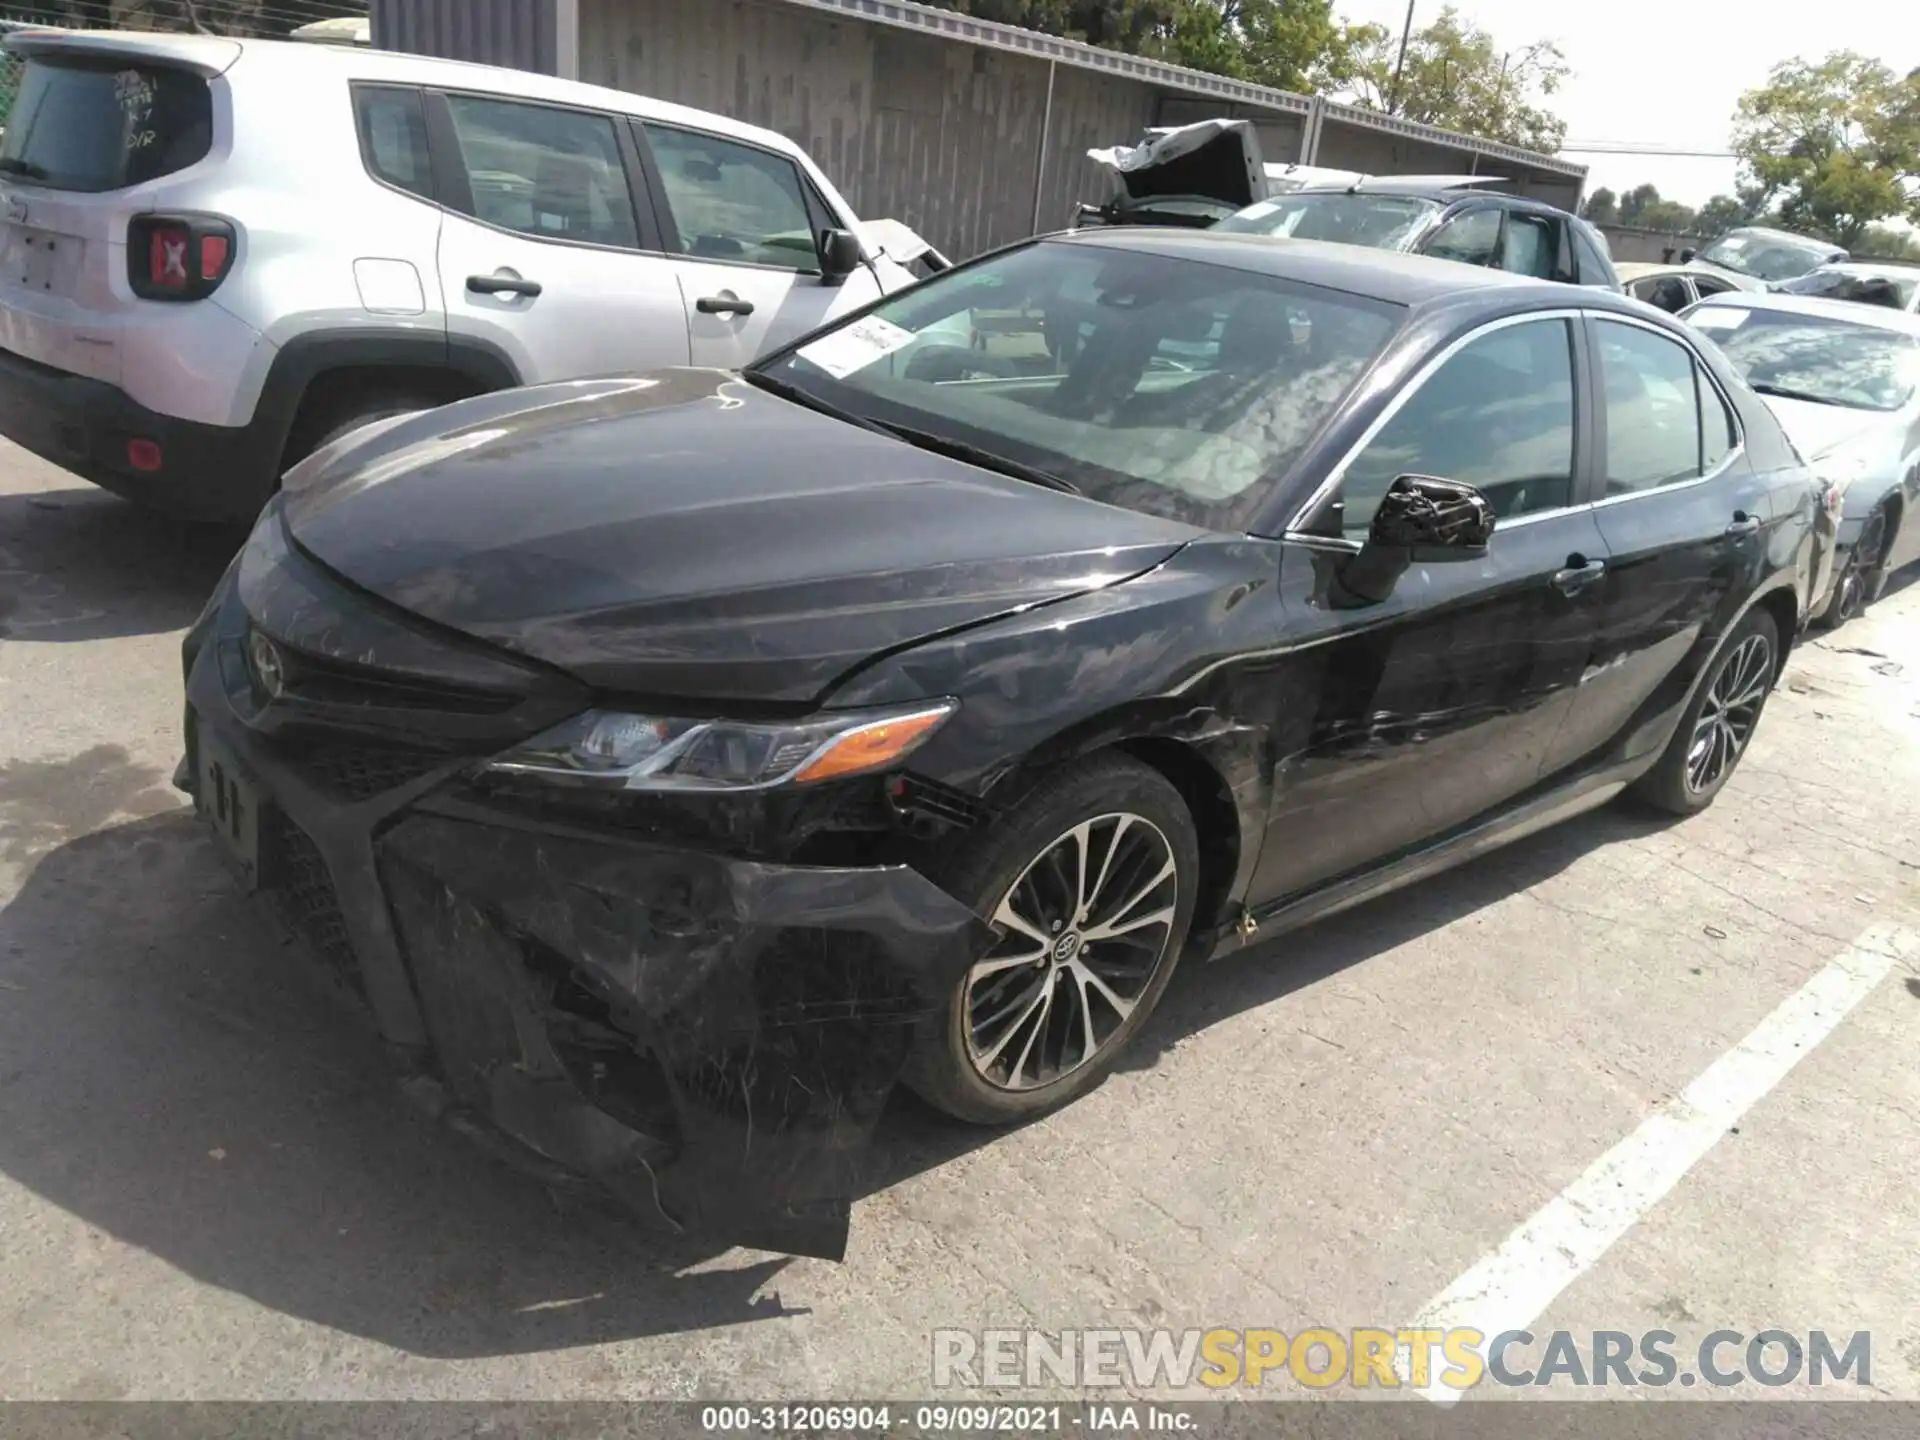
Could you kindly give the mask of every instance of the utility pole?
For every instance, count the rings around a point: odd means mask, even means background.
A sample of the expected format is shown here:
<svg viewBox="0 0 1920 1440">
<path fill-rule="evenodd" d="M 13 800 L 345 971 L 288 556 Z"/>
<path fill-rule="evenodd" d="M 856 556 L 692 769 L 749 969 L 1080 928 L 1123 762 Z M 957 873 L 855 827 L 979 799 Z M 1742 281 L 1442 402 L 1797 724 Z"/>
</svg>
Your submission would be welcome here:
<svg viewBox="0 0 1920 1440">
<path fill-rule="evenodd" d="M 1408 0 L 1407 8 L 1392 83 L 1388 106 L 1388 113 L 1397 114 L 1399 110 L 1401 82 L 1408 45 L 1416 0 Z"/>
</svg>

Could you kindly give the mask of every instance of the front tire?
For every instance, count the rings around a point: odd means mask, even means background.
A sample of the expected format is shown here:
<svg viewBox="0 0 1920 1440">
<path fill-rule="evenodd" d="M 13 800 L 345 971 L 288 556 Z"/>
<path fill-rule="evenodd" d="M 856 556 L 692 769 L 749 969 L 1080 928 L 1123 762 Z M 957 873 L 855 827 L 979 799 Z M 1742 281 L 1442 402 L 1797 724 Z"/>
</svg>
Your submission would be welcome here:
<svg viewBox="0 0 1920 1440">
<path fill-rule="evenodd" d="M 1000 938 L 970 966 L 920 1035 L 905 1080 L 934 1107 L 965 1121 L 993 1126 L 1030 1119 L 1065 1105 L 1098 1085 L 1151 1014 L 1172 977 L 1191 923 L 1200 877 L 1198 842 L 1191 814 L 1178 791 L 1157 770 L 1114 754 L 1075 767 L 1046 782 L 1012 815 L 971 840 L 939 878 L 947 889 L 993 922 Z"/>
<path fill-rule="evenodd" d="M 1776 622 L 1766 610 L 1755 606 L 1722 644 L 1659 761 L 1633 788 L 1634 795 L 1653 807 L 1682 817 L 1704 810 L 1724 787 L 1752 739 L 1781 664 L 1780 639 Z"/>
<path fill-rule="evenodd" d="M 1888 512 L 1883 506 L 1874 510 L 1865 523 L 1858 541 L 1852 549 L 1819 621 L 1824 628 L 1833 629 L 1862 614 L 1878 594 L 1889 536 Z"/>
</svg>

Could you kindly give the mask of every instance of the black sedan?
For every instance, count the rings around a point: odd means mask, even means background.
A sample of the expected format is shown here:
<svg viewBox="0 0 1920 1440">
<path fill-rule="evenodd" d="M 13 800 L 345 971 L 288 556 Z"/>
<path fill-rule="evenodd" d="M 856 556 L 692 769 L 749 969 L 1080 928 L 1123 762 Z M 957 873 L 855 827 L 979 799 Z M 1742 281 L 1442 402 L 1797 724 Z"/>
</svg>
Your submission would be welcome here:
<svg viewBox="0 0 1920 1440">
<path fill-rule="evenodd" d="M 1095 1086 L 1150 1016 L 1180 957 L 1225 954 L 1633 790 L 1679 815 L 1709 804 L 1741 758 L 1804 616 L 1816 493 L 1772 417 L 1697 333 L 1626 298 L 1358 248 L 1172 230 L 1112 230 L 1031 242 L 959 267 L 737 373 L 687 369 L 502 392 L 365 427 L 292 471 L 186 641 L 186 785 L 244 883 L 267 892 L 362 989 L 382 1030 L 436 1106 L 546 1173 L 588 1175 L 650 1214 L 760 1248 L 839 1256 L 862 1146 L 899 1080 L 954 1116 L 991 1124 L 1040 1115 Z"/>
</svg>

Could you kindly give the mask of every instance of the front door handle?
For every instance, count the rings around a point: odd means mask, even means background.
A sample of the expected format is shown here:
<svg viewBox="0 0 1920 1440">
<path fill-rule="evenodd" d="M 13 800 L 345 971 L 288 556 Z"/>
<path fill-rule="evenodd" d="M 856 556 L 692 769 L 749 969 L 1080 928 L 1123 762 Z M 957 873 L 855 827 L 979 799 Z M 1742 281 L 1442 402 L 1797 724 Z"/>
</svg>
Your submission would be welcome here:
<svg viewBox="0 0 1920 1440">
<path fill-rule="evenodd" d="M 1603 561 L 1589 560 L 1577 554 L 1569 556 L 1567 566 L 1554 574 L 1551 583 L 1560 592 L 1569 596 L 1575 595 L 1586 589 L 1603 577 L 1606 568 Z"/>
<path fill-rule="evenodd" d="M 1729 538 L 1743 538 L 1757 533 L 1761 527 L 1760 519 L 1748 515 L 1743 512 L 1736 512 L 1733 520 L 1723 533 Z"/>
<path fill-rule="evenodd" d="M 728 293 L 713 296 L 703 297 L 695 302 L 699 313 L 713 315 L 738 315 L 743 317 L 752 315 L 756 309 L 754 303 Z"/>
<path fill-rule="evenodd" d="M 471 275 L 466 279 L 465 288 L 471 294 L 511 294 L 530 298 L 540 296 L 543 287 L 538 282 L 515 277 L 496 275 Z"/>
</svg>

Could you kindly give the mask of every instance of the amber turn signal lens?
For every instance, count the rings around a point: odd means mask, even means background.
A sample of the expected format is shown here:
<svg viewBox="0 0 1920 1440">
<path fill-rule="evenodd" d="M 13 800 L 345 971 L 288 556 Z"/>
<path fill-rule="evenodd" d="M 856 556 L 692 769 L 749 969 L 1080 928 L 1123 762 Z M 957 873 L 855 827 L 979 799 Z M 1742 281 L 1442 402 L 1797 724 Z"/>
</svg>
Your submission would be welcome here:
<svg viewBox="0 0 1920 1440">
<path fill-rule="evenodd" d="M 813 783 L 885 768 L 898 760 L 916 746 L 952 712 L 943 708 L 874 723 L 846 732 L 794 774 L 792 784 Z"/>
</svg>

